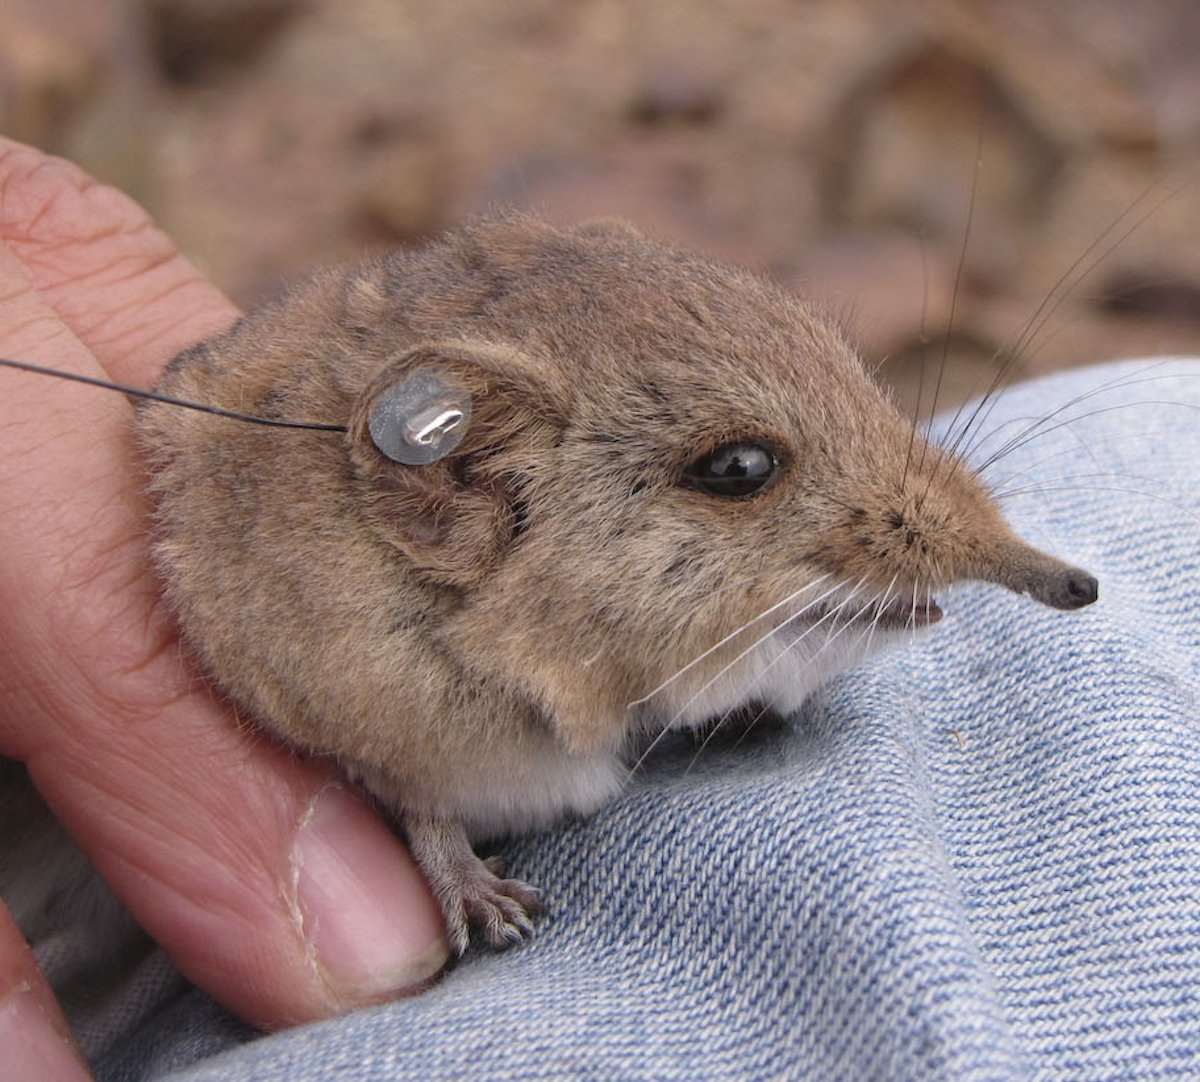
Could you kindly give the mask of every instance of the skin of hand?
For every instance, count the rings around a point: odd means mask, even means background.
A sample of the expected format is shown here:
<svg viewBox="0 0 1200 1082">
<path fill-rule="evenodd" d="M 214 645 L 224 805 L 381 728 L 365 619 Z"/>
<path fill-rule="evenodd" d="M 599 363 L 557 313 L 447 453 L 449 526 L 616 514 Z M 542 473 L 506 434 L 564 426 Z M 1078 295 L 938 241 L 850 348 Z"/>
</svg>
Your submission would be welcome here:
<svg viewBox="0 0 1200 1082">
<path fill-rule="evenodd" d="M 130 910 L 188 977 L 235 1013 L 260 1027 L 278 1028 L 394 997 L 432 980 L 448 958 L 441 918 L 419 872 L 398 839 L 325 765 L 304 762 L 244 729 L 190 668 L 150 572 L 140 466 L 130 434 L 130 406 L 122 395 L 31 374 L 0 371 L 0 752 L 24 761 L 43 796 Z M 148 387 L 175 351 L 228 325 L 238 313 L 130 200 L 63 161 L 0 138 L 0 355 Z M 64 1023 L 18 931 L 4 912 L 0 921 L 0 1063 L 30 1065 L 22 1077 L 82 1078 Z"/>
</svg>

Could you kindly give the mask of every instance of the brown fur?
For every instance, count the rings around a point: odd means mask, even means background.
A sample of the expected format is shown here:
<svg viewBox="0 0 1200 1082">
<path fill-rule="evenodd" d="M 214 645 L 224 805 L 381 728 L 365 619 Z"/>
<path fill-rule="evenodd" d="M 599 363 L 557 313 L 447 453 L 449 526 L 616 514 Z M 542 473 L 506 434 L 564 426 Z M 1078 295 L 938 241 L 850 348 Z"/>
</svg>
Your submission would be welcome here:
<svg viewBox="0 0 1200 1082">
<path fill-rule="evenodd" d="M 503 217 L 470 226 L 430 248 L 319 277 L 174 360 L 158 389 L 183 397 L 278 417 L 347 423 L 347 436 L 254 428 L 153 403 L 140 408 L 139 437 L 149 456 L 157 515 L 155 554 L 183 632 L 214 681 L 260 724 L 304 750 L 336 755 L 399 816 L 444 906 L 456 946 L 465 945 L 467 920 L 497 943 L 527 930 L 528 890 L 463 857 L 462 838 L 533 826 L 567 810 L 589 811 L 615 790 L 631 729 L 671 723 L 726 665 L 734 702 L 758 673 L 738 639 L 683 672 L 660 702 L 628 708 L 737 628 L 821 574 L 914 598 L 966 576 L 990 579 L 1062 607 L 1077 607 L 1082 574 L 1020 543 L 971 471 L 913 435 L 832 322 L 765 281 L 658 245 L 614 223 L 561 232 L 529 218 Z M 375 395 L 417 366 L 436 367 L 475 407 L 463 444 L 448 459 L 418 467 L 395 464 L 375 450 L 364 426 Z M 783 466 L 775 483 L 746 499 L 719 498 L 680 484 L 686 466 L 718 446 L 747 438 L 774 448 Z"/>
</svg>

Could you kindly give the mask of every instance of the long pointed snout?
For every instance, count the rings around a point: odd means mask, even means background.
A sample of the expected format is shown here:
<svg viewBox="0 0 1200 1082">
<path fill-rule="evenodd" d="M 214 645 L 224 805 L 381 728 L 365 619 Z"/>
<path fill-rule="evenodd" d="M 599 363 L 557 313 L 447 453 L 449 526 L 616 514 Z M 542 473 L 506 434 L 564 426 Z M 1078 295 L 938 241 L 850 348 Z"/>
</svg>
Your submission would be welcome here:
<svg viewBox="0 0 1200 1082">
<path fill-rule="evenodd" d="M 1073 610 L 1090 605 L 1098 599 L 1098 581 L 1091 574 L 1048 555 L 1018 540 L 1002 542 L 975 570 L 978 577 L 1006 587 L 1056 609 Z"/>
</svg>

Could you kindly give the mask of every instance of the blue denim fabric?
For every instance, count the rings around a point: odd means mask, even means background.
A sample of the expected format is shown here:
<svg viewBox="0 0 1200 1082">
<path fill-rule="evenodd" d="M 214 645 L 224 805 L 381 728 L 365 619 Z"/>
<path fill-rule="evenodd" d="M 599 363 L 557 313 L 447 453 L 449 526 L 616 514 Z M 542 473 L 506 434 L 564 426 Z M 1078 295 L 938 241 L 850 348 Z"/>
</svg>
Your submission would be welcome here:
<svg viewBox="0 0 1200 1082">
<path fill-rule="evenodd" d="M 946 619 L 913 642 L 835 680 L 782 729 L 763 729 L 699 753 L 682 737 L 658 753 L 621 799 L 591 819 L 503 846 L 515 873 L 543 887 L 552 912 L 530 944 L 504 955 L 472 955 L 425 995 L 258 1040 L 195 992 L 178 1001 L 99 1065 L 101 1079 L 243 1080 L 492 1078 L 497 1079 L 1075 1079 L 1200 1077 L 1200 482 L 1200 362 L 1139 363 L 1062 374 L 1006 392 L 985 425 L 994 449 L 1029 422 L 1076 400 L 1062 416 L 1085 415 L 1018 448 L 986 472 L 997 490 L 1022 489 L 1004 504 L 1009 519 L 1027 539 L 1091 570 L 1101 580 L 1101 602 L 1078 613 L 1055 612 L 996 588 L 971 583 L 942 596 Z"/>
</svg>

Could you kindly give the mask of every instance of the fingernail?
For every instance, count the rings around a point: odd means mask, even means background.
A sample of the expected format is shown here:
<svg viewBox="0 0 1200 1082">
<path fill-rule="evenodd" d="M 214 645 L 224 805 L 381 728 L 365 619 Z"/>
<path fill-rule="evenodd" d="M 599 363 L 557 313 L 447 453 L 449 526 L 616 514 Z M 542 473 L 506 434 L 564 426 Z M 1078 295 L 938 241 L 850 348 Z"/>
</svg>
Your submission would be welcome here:
<svg viewBox="0 0 1200 1082">
<path fill-rule="evenodd" d="M 449 952 L 440 914 L 418 869 L 400 842 L 365 805 L 340 786 L 330 785 L 317 792 L 302 819 L 293 850 L 294 889 L 302 931 L 335 994 L 351 1003 L 379 1000 L 417 989 L 436 975 L 447 963 Z"/>
<path fill-rule="evenodd" d="M 85 1082 L 90 1077 L 71 1041 L 59 1032 L 30 989 L 17 987 L 13 989 L 0 1005 L 0 1056 L 3 1062 L 0 1073 L 5 1078 L 38 1080 L 42 1082 Z"/>
</svg>

